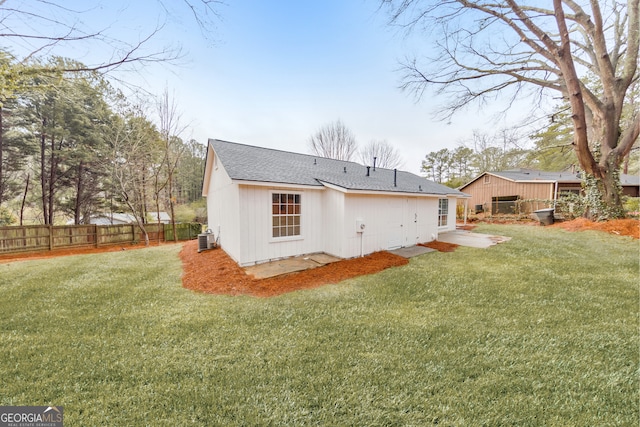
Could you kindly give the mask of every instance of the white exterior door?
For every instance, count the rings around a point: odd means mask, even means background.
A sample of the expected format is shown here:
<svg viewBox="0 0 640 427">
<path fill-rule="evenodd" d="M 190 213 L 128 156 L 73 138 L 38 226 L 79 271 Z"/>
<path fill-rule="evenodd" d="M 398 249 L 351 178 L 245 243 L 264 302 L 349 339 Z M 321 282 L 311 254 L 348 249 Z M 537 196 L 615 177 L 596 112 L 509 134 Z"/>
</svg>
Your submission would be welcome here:
<svg viewBox="0 0 640 427">
<path fill-rule="evenodd" d="M 418 233 L 418 225 L 419 217 L 418 219 L 417 200 L 415 197 L 406 199 L 405 207 L 404 234 L 404 242 L 403 246 L 407 247 L 417 245 L 419 236 Z"/>
</svg>

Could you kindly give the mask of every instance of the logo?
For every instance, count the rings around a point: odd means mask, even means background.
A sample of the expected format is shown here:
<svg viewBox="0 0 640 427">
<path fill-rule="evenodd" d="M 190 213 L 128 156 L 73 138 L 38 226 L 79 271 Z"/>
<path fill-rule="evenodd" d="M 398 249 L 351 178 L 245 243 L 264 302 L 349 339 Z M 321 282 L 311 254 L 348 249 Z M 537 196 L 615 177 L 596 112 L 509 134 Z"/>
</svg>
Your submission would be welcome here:
<svg viewBox="0 0 640 427">
<path fill-rule="evenodd" d="M 63 406 L 0 406 L 0 427 L 63 427 Z"/>
</svg>

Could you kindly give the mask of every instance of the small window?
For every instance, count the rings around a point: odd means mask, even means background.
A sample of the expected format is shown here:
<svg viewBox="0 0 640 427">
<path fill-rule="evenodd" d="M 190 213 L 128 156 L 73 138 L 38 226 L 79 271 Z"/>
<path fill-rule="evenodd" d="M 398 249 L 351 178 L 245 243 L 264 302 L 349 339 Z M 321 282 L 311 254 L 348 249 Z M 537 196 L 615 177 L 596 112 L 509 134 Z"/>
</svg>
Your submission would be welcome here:
<svg viewBox="0 0 640 427">
<path fill-rule="evenodd" d="M 276 238 L 293 236 L 297 236 L 301 235 L 301 194 L 272 193 L 272 237 Z"/>
<path fill-rule="evenodd" d="M 489 184 L 490 182 L 490 175 L 486 174 L 485 174 L 484 178 L 484 182 L 485 184 Z"/>
<path fill-rule="evenodd" d="M 446 226 L 448 222 L 448 199 L 439 199 L 438 227 Z"/>
</svg>

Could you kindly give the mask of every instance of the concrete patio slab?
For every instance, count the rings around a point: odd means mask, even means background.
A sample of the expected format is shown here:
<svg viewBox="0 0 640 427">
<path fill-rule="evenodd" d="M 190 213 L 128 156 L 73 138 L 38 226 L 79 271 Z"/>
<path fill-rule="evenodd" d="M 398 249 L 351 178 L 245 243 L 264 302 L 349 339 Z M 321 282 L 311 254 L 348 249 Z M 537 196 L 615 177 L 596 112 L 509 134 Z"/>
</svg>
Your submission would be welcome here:
<svg viewBox="0 0 640 427">
<path fill-rule="evenodd" d="M 423 246 L 415 245 L 417 246 L 406 247 L 393 250 L 389 251 L 390 253 L 401 256 L 405 258 L 410 258 L 421 255 L 426 253 L 435 251 L 435 249 L 429 248 Z"/>
<path fill-rule="evenodd" d="M 317 254 L 313 254 L 308 256 L 309 259 L 321 265 L 325 265 L 330 263 L 335 262 L 340 260 L 341 259 L 324 253 L 319 253 Z"/>
<path fill-rule="evenodd" d="M 322 266 L 337 261 L 341 259 L 325 254 L 322 253 L 318 254 L 314 254 L 289 258 L 258 264 L 244 268 L 246 274 L 251 275 L 257 279 L 263 279 L 282 275 L 306 270 Z"/>
<path fill-rule="evenodd" d="M 465 230 L 457 230 L 438 234 L 438 241 L 451 243 L 463 246 L 478 248 L 487 248 L 494 245 L 510 240 L 510 237 L 477 233 Z"/>
</svg>

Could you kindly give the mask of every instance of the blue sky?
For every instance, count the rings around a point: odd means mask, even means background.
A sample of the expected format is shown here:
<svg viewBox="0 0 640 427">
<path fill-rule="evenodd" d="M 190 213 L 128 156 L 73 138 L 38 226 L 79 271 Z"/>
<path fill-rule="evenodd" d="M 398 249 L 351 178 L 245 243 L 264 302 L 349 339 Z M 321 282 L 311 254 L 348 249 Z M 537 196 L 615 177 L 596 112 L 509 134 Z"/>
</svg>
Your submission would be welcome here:
<svg viewBox="0 0 640 427">
<path fill-rule="evenodd" d="M 322 126 L 340 119 L 355 135 L 361 147 L 373 139 L 386 140 L 398 149 L 404 160 L 404 170 L 419 173 L 421 161 L 427 153 L 446 147 L 455 148 L 460 140 L 470 138 L 474 129 L 490 130 L 504 125 L 488 122 L 490 117 L 473 108 L 454 117 L 450 124 L 432 120 L 433 109 L 443 102 L 427 94 L 418 104 L 411 94 L 400 92 L 399 61 L 416 52 L 425 53 L 429 43 L 416 37 L 408 38 L 386 25 L 386 15 L 379 10 L 377 0 L 274 1 L 254 0 L 229 0 L 218 8 L 220 15 L 213 30 L 204 35 L 190 15 L 190 11 L 175 0 L 167 1 L 169 18 L 159 9 L 157 0 L 116 1 L 69 1 L 59 2 L 88 10 L 79 16 L 85 27 L 104 29 L 118 37 L 129 40 L 144 37 L 158 22 L 165 26 L 153 42 L 156 48 L 166 45 L 181 45 L 186 55 L 180 65 L 154 64 L 133 73 L 120 72 L 117 76 L 140 84 L 151 92 L 160 95 L 166 86 L 176 99 L 182 112 L 182 121 L 189 124 L 193 132 L 183 136 L 205 143 L 208 137 L 298 152 L 308 153 L 308 138 Z M 112 54 L 103 46 L 55 53 L 68 55 L 87 62 Z M 18 5 L 21 0 L 7 0 Z"/>
</svg>

